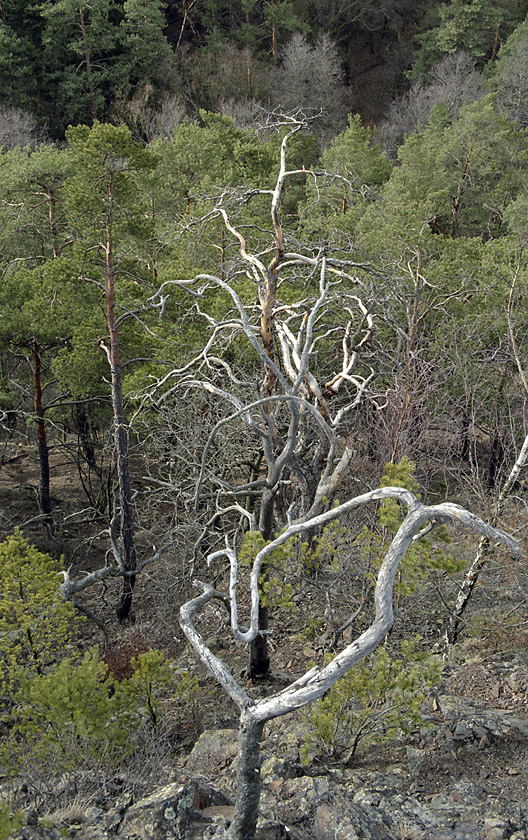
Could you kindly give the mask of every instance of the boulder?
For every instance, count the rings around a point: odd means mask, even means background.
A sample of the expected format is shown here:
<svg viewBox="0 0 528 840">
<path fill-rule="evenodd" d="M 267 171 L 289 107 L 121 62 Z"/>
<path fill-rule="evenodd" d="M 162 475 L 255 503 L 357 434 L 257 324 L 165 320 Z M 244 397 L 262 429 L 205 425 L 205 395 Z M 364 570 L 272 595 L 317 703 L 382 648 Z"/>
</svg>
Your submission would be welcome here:
<svg viewBox="0 0 528 840">
<path fill-rule="evenodd" d="M 215 777 L 220 771 L 233 770 L 238 747 L 238 731 L 234 729 L 220 729 L 216 730 L 206 730 L 200 737 L 186 760 L 186 770 L 189 775 L 196 775 L 210 779 Z"/>
<path fill-rule="evenodd" d="M 123 840 L 183 840 L 184 831 L 190 820 L 190 814 L 195 807 L 196 790 L 193 784 L 182 786 L 178 784 L 172 784 L 155 791 L 152 795 L 131 806 L 126 812 L 116 834 Z"/>
</svg>

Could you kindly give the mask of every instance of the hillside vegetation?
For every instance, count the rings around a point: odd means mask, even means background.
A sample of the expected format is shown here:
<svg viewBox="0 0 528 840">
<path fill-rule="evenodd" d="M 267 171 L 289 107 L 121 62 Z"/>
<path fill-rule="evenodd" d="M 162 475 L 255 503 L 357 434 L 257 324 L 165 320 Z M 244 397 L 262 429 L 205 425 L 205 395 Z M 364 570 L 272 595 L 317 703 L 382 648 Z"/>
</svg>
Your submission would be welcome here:
<svg viewBox="0 0 528 840">
<path fill-rule="evenodd" d="M 198 643 L 194 645 L 191 606 L 181 622 L 188 639 L 242 710 L 271 704 L 286 682 L 332 672 L 335 654 L 379 620 L 373 599 L 378 576 L 407 532 L 394 584 L 397 623 L 380 651 L 328 691 L 306 715 L 305 762 L 352 763 L 363 745 L 421 729 L 424 704 L 441 678 L 440 652 L 460 662 L 457 643 L 525 655 L 526 578 L 519 550 L 526 537 L 528 208 L 528 3 L 485 0 L 439 4 L 304 2 L 148 2 L 144 0 L 0 4 L 0 526 L 0 741 L 6 778 L 32 779 L 41 812 L 71 800 L 73 789 L 57 785 L 61 774 L 70 774 L 84 798 L 122 772 L 140 788 L 155 779 L 155 766 L 188 751 L 202 730 L 233 716 L 233 709 L 189 654 L 176 612 L 196 595 L 192 579 L 202 580 Z"/>
</svg>

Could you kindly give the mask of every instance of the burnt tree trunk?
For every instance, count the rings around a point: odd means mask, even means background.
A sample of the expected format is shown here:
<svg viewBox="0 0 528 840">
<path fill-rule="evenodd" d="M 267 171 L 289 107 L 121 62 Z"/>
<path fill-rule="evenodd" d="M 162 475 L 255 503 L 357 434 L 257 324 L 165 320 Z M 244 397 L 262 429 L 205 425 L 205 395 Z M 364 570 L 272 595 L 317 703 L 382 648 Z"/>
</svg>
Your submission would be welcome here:
<svg viewBox="0 0 528 840">
<path fill-rule="evenodd" d="M 51 514 L 50 480 L 49 453 L 45 424 L 44 411 L 42 399 L 41 362 L 40 346 L 37 341 L 33 339 L 32 350 L 32 367 L 34 390 L 34 404 L 37 442 L 39 461 L 40 478 L 39 483 L 39 504 L 42 513 L 48 516 Z"/>
<path fill-rule="evenodd" d="M 83 453 L 89 469 L 96 473 L 99 472 L 95 456 L 95 444 L 91 426 L 85 406 L 82 404 L 74 405 L 74 420 L 78 435 L 79 446 Z"/>
<path fill-rule="evenodd" d="M 253 679 L 261 679 L 267 676 L 269 672 L 270 662 L 267 632 L 269 628 L 269 608 L 260 598 L 258 611 L 260 632 L 250 644 L 249 676 Z M 273 491 L 267 490 L 264 494 L 262 501 L 260 513 L 259 530 L 266 542 L 271 539 L 273 525 L 274 497 Z M 262 567 L 261 582 L 266 581 L 268 573 L 266 565 Z"/>
</svg>

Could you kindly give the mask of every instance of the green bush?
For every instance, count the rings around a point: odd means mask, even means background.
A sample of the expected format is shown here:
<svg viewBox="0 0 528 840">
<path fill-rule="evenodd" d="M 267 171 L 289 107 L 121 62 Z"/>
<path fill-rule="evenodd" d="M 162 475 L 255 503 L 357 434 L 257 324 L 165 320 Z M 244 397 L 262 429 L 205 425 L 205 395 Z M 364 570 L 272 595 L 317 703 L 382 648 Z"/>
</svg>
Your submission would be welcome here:
<svg viewBox="0 0 528 840">
<path fill-rule="evenodd" d="M 41 760 L 60 773 L 84 764 L 104 761 L 112 765 L 123 760 L 136 746 L 135 736 L 145 719 L 151 726 L 158 722 L 163 696 L 173 681 L 172 667 L 162 651 L 148 650 L 132 660 L 133 672 L 129 679 L 115 680 L 95 647 L 82 656 L 73 649 L 74 607 L 60 597 L 60 564 L 31 545 L 17 530 L 10 537 L 0 544 L 0 698 L 5 735 L 0 751 L 7 767 L 15 772 L 24 761 Z M 197 681 L 186 672 L 179 672 L 176 694 L 187 697 L 198 690 Z M 69 648 L 71 654 L 60 660 L 60 655 Z"/>
<path fill-rule="evenodd" d="M 440 664 L 420 649 L 420 636 L 408 641 L 402 641 L 400 657 L 392 657 L 385 647 L 381 647 L 366 660 L 351 670 L 334 685 L 321 701 L 317 703 L 309 716 L 310 733 L 303 754 L 305 758 L 314 747 L 328 757 L 342 760 L 346 763 L 352 761 L 359 745 L 390 738 L 424 724 L 422 710 L 426 691 L 438 683 L 440 676 Z"/>
<path fill-rule="evenodd" d="M 144 709 L 148 719 L 153 726 L 158 722 L 161 691 L 173 680 L 173 675 L 168 661 L 164 653 L 159 650 L 150 650 L 140 654 L 130 661 L 134 670 L 132 676 L 120 683 L 120 689 L 133 705 L 139 715 Z M 182 691 L 182 681 L 178 689 Z"/>
<path fill-rule="evenodd" d="M 94 648 L 85 654 L 79 663 L 68 657 L 44 674 L 37 674 L 23 684 L 17 692 L 17 703 L 10 716 L 10 734 L 3 747 L 3 756 L 15 771 L 24 760 L 43 760 L 57 772 L 66 772 L 87 763 L 91 766 L 102 763 L 114 767 L 122 763 L 134 750 L 144 722 L 153 727 L 158 723 L 164 695 L 188 698 L 198 690 L 197 679 L 185 671 L 178 672 L 178 685 L 174 686 L 175 675 L 164 653 L 158 650 L 145 651 L 132 661 L 134 671 L 129 678 L 118 681 L 111 674 L 106 663 L 100 660 L 98 649 Z"/>
<path fill-rule="evenodd" d="M 9 704 L 21 682 L 36 674 L 41 674 L 55 662 L 58 655 L 70 641 L 74 616 L 73 604 L 62 600 L 59 590 L 60 578 L 60 564 L 30 544 L 16 529 L 13 534 L 0 544 L 0 693 Z"/>
<path fill-rule="evenodd" d="M 19 705 L 13 734 L 15 741 L 22 740 L 28 750 L 37 758 L 47 758 L 62 771 L 70 770 L 79 764 L 81 759 L 90 761 L 123 753 L 131 748 L 129 737 L 136 723 L 134 719 L 135 705 L 133 696 L 122 690 L 121 685 L 109 676 L 106 664 L 99 659 L 98 649 L 94 648 L 85 654 L 80 663 L 76 664 L 68 657 L 46 674 L 36 675 L 18 695 Z"/>
<path fill-rule="evenodd" d="M 0 801 L 0 840 L 6 840 L 9 836 L 20 828 L 22 823 L 18 813 L 13 814 L 8 803 Z"/>
</svg>

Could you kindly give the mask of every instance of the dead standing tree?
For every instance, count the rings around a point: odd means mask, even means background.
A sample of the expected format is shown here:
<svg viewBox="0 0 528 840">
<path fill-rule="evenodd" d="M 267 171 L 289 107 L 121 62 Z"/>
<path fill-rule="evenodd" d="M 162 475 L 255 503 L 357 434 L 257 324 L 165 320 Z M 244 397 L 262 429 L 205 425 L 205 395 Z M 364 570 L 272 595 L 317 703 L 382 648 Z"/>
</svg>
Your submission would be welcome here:
<svg viewBox="0 0 528 840">
<path fill-rule="evenodd" d="M 196 295 L 193 310 L 211 330 L 202 350 L 184 366 L 176 368 L 156 384 L 157 402 L 167 402 L 197 388 L 232 410 L 214 424 L 205 445 L 194 499 L 206 498 L 217 503 L 207 524 L 218 523 L 226 536 L 230 532 L 234 513 L 260 533 L 266 544 L 253 556 L 250 577 L 250 626 L 241 626 L 238 613 L 239 558 L 235 540 L 208 554 L 208 563 L 227 556 L 230 568 L 229 595 L 197 580 L 201 594 L 181 607 L 180 623 L 192 647 L 240 710 L 237 788 L 234 817 L 228 832 L 229 840 L 252 840 L 255 835 L 260 796 L 260 747 L 265 722 L 290 712 L 322 697 L 342 675 L 378 647 L 394 622 L 392 598 L 395 575 L 408 547 L 438 523 L 452 521 L 494 540 L 502 541 L 513 551 L 520 552 L 517 542 L 458 506 L 446 503 L 429 507 L 422 504 L 411 492 L 398 487 L 379 488 L 328 510 L 328 504 L 351 465 L 356 447 L 349 432 L 351 412 L 367 397 L 372 400 L 373 369 L 367 363 L 374 322 L 365 299 L 370 266 L 337 259 L 321 250 L 291 248 L 280 219 L 280 202 L 286 180 L 291 176 L 318 177 L 312 172 L 286 169 L 287 141 L 304 125 L 292 118 L 283 139 L 278 177 L 273 191 L 252 190 L 238 199 L 246 202 L 263 193 L 271 196 L 272 241 L 251 252 L 224 196 L 207 217 L 222 220 L 227 233 L 238 248 L 238 260 L 220 276 L 203 273 L 179 285 Z M 262 602 L 262 582 L 275 550 L 292 538 L 301 539 L 367 503 L 393 498 L 407 507 L 407 513 L 382 562 L 375 589 L 375 615 L 370 627 L 322 668 L 312 668 L 282 692 L 255 701 L 237 682 L 228 667 L 213 653 L 195 625 L 195 615 L 215 599 L 226 604 L 234 639 L 251 647 L 251 674 L 265 674 L 269 662 L 267 651 L 268 616 Z M 263 453 L 262 466 L 242 483 L 240 469 L 223 474 L 214 468 L 213 450 L 216 439 L 235 422 L 242 422 Z M 214 317 L 204 302 L 209 289 L 221 290 L 230 300 L 232 309 L 222 321 Z M 247 343 L 251 370 L 260 370 L 257 384 L 234 367 L 237 353 L 240 360 L 240 337 Z M 241 278 L 252 278 L 258 290 L 258 305 L 247 303 Z M 161 307 L 168 283 L 150 300 Z M 293 304 L 286 297 L 293 284 L 298 293 Z M 254 507 L 245 500 L 258 500 Z"/>
<path fill-rule="evenodd" d="M 481 574 L 492 553 L 493 547 L 487 537 L 482 536 L 477 551 L 465 574 L 461 585 L 444 634 L 444 641 L 446 648 L 457 643 L 463 624 L 463 618 Z M 512 277 L 506 314 L 509 341 L 512 355 L 518 370 L 520 382 L 525 395 L 528 396 L 528 381 L 516 338 L 513 319 L 514 305 L 518 293 L 517 286 L 521 272 L 523 254 L 525 249 L 523 244 Z M 510 497 L 528 461 L 528 434 L 524 439 L 511 470 L 502 485 L 493 507 L 490 518 L 490 526 L 497 526 L 500 522 L 506 502 Z"/>
<path fill-rule="evenodd" d="M 181 606 L 180 622 L 187 638 L 199 657 L 240 710 L 236 795 L 234 817 L 227 835 L 230 840 L 252 840 L 255 835 L 260 799 L 260 748 L 265 722 L 288 713 L 320 698 L 349 670 L 376 649 L 393 625 L 393 585 L 398 568 L 409 546 L 437 524 L 453 522 L 490 540 L 502 542 L 514 553 L 523 553 L 514 539 L 492 527 L 458 505 L 447 503 L 426 507 L 409 491 L 395 487 L 378 489 L 352 499 L 333 509 L 291 525 L 256 554 L 252 565 L 250 589 L 251 601 L 250 624 L 248 628 L 240 627 L 237 606 L 238 560 L 236 550 L 228 547 L 209 556 L 209 562 L 223 554 L 229 558 L 231 572 L 229 596 L 200 581 L 194 581 L 203 594 Z M 194 615 L 213 599 L 223 600 L 229 612 L 233 636 L 240 642 L 251 643 L 260 633 L 259 615 L 260 593 L 259 580 L 266 560 L 274 550 L 291 538 L 302 536 L 315 527 L 322 527 L 367 502 L 393 498 L 407 506 L 407 513 L 391 543 L 379 570 L 375 591 L 375 617 L 368 628 L 323 668 L 312 668 L 285 689 L 271 696 L 255 700 L 236 682 L 228 668 L 207 646 L 194 624 Z"/>
<path fill-rule="evenodd" d="M 173 370 L 156 385 L 159 403 L 192 389 L 201 389 L 235 410 L 215 424 L 204 450 L 195 496 L 196 504 L 205 497 L 204 487 L 208 482 L 217 505 L 208 522 L 216 524 L 236 510 L 268 542 L 274 530 L 290 521 L 313 521 L 333 497 L 349 467 L 355 451 L 354 441 L 346 434 L 345 421 L 365 395 L 375 373 L 365 364 L 360 365 L 360 357 L 371 338 L 374 324 L 372 315 L 356 291 L 365 285 L 357 273 L 371 271 L 367 265 L 338 259 L 321 250 L 290 250 L 280 216 L 280 203 L 287 180 L 300 175 L 317 178 L 317 174 L 303 169 L 287 170 L 286 160 L 289 140 L 306 125 L 294 117 L 288 119 L 281 145 L 279 170 L 274 190 L 252 190 L 238 198 L 237 206 L 244 205 L 255 196 L 270 195 L 271 236 L 259 252 L 251 252 L 241 231 L 231 219 L 228 200 L 224 195 L 205 220 L 221 219 L 239 254 L 229 277 L 203 273 L 178 286 L 188 287 L 201 284 L 194 310 L 210 328 L 210 335 L 201 352 L 185 366 Z M 215 439 L 227 424 L 243 421 L 263 455 L 261 465 L 244 484 L 233 471 L 229 480 L 212 470 L 209 458 Z M 268 607 L 259 601 L 258 631 L 251 640 L 250 672 L 253 677 L 265 676 L 269 668 L 267 639 Z M 249 356 L 260 369 L 258 383 L 245 381 L 226 359 L 225 346 L 242 335 L 249 345 Z M 220 322 L 204 310 L 200 299 L 212 288 L 228 294 L 234 309 Z M 251 279 L 257 287 L 258 305 L 245 303 L 239 278 Z M 283 284 L 290 296 L 292 286 L 304 296 L 291 304 L 278 296 Z M 167 282 L 150 301 L 155 305 L 162 301 Z"/>
</svg>

